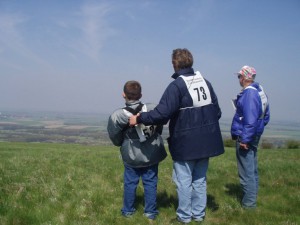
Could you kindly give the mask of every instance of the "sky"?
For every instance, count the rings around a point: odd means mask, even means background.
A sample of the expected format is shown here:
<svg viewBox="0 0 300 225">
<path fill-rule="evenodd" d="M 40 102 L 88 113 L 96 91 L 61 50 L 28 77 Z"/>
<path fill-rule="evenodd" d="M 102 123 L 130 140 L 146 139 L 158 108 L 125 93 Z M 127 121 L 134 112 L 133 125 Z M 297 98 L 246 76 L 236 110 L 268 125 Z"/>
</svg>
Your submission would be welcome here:
<svg viewBox="0 0 300 225">
<path fill-rule="evenodd" d="M 211 82 L 217 95 L 224 118 L 232 118 L 234 111 L 230 102 L 241 90 L 237 77 L 234 73 L 238 72 L 243 65 L 254 66 L 257 72 L 256 81 L 263 86 L 269 98 L 272 119 L 300 122 L 300 105 L 297 99 L 300 95 L 300 0 L 188 0 L 184 1 L 180 0 L 97 0 L 48 0 L 0 0 L 0 111 L 11 110 L 110 113 L 124 105 L 122 91 L 124 83 L 129 80 L 137 80 L 142 84 L 143 102 L 158 103 L 165 89 L 172 80 L 171 76 L 174 72 L 171 62 L 172 50 L 178 48 L 188 48 L 194 56 L 194 70 L 199 70 L 204 77 Z"/>
</svg>

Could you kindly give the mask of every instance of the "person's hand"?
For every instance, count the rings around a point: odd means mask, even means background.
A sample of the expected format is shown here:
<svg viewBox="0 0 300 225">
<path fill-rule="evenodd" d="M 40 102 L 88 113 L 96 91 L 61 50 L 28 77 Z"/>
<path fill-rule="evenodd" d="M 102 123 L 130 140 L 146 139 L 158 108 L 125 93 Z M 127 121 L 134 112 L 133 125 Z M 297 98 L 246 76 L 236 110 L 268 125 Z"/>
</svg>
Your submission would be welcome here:
<svg viewBox="0 0 300 225">
<path fill-rule="evenodd" d="M 138 114 L 136 115 L 134 115 L 129 118 L 129 125 L 131 126 L 135 126 L 137 123 L 137 117 L 140 115 Z"/>
<path fill-rule="evenodd" d="M 240 143 L 240 147 L 241 149 L 248 150 L 248 144 L 242 143 Z"/>
</svg>

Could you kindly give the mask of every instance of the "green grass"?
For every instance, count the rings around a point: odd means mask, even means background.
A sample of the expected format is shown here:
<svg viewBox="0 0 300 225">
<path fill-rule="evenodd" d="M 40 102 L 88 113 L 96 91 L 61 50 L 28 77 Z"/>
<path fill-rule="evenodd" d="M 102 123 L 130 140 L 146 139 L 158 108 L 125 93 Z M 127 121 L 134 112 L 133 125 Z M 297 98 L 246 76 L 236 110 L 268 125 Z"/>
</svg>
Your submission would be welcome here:
<svg viewBox="0 0 300 225">
<path fill-rule="evenodd" d="M 126 224 L 152 224 L 143 216 L 143 188 L 140 183 L 137 192 L 137 213 L 130 219 L 123 218 L 120 214 L 120 209 L 122 205 L 122 185 L 123 167 L 118 148 L 109 146 L 85 146 L 69 144 L 59 144 L 17 143 L 0 142 L 0 225 L 13 224 L 47 225 L 58 224 L 84 224 L 88 225 L 105 224 L 121 225 Z M 241 208 L 240 203 L 241 193 L 236 168 L 235 151 L 231 148 L 227 148 L 225 154 L 210 160 L 208 175 L 208 194 L 207 215 L 203 225 L 220 224 L 236 224 L 293 225 L 300 224 L 300 173 L 299 150 L 259 150 L 260 189 L 257 209 L 253 211 L 246 211 Z M 171 179 L 172 169 L 172 161 L 169 155 L 166 160 L 161 163 L 159 168 L 158 205 L 160 214 L 153 224 L 177 224 L 171 221 L 175 218 L 177 202 L 176 189 Z"/>
</svg>

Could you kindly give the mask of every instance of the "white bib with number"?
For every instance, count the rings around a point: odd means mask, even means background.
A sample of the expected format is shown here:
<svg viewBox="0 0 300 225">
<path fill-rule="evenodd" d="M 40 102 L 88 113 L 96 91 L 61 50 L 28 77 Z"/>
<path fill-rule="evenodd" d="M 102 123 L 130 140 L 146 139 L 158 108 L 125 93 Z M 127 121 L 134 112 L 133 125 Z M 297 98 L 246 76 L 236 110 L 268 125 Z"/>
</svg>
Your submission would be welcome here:
<svg viewBox="0 0 300 225">
<path fill-rule="evenodd" d="M 139 137 L 141 143 L 145 141 L 155 133 L 157 125 L 150 125 L 146 126 L 143 124 L 138 124 L 134 126 L 136 127 L 135 128 Z M 125 109 L 123 109 L 124 113 L 129 117 L 132 116 L 132 113 L 131 113 Z M 144 104 L 141 111 L 143 112 L 147 112 L 147 106 Z"/>
<path fill-rule="evenodd" d="M 260 97 L 261 101 L 262 114 L 260 118 L 263 118 L 266 111 L 267 106 L 268 104 L 268 100 L 266 95 L 261 85 L 260 86 L 261 91 L 259 91 L 255 88 L 251 86 L 246 87 L 245 89 L 253 89 L 257 90 Z"/>
<path fill-rule="evenodd" d="M 202 76 L 199 71 L 196 71 L 194 76 L 189 76 L 187 77 L 182 75 L 180 76 L 184 81 L 186 85 L 190 95 L 193 101 L 193 105 L 192 107 L 188 107 L 186 108 L 198 107 L 202 107 L 208 105 L 212 103 L 211 96 L 209 89 L 206 83 L 204 78 Z M 185 108 L 180 108 L 183 109 Z"/>
</svg>

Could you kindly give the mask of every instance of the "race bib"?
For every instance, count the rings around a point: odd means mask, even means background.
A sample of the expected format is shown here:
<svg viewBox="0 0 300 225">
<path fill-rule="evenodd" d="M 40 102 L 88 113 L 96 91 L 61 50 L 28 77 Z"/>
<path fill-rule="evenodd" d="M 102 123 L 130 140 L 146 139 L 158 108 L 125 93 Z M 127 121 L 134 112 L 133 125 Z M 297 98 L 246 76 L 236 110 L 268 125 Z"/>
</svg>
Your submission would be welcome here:
<svg viewBox="0 0 300 225">
<path fill-rule="evenodd" d="M 135 125 L 135 128 L 139 137 L 141 143 L 145 141 L 153 135 L 156 131 L 156 125 L 150 125 L 146 126 L 143 124 L 139 124 Z M 129 117 L 132 116 L 132 113 L 131 113 L 125 109 L 123 109 L 124 113 Z M 147 108 L 144 104 L 141 111 L 143 112 L 147 112 Z"/>
<path fill-rule="evenodd" d="M 265 114 L 268 103 L 267 97 L 265 93 L 262 88 L 261 86 L 262 91 L 259 92 L 260 98 L 261 98 L 262 106 L 262 112 L 263 112 L 261 116 L 262 119 L 264 115 Z"/>
<path fill-rule="evenodd" d="M 189 76 L 187 77 L 182 75 L 180 76 L 184 81 L 186 85 L 190 95 L 193 101 L 193 107 L 202 107 L 208 105 L 212 103 L 211 96 L 209 89 L 204 79 L 200 73 L 199 71 L 196 71 L 194 76 Z"/>
<path fill-rule="evenodd" d="M 158 126 L 154 125 L 150 125 L 146 126 L 143 124 L 139 124 L 140 127 L 143 133 L 143 134 L 146 138 L 146 139 L 150 137 L 156 132 L 156 127 Z M 146 112 L 148 111 L 146 105 L 144 105 L 142 109 L 142 112 Z"/>
<path fill-rule="evenodd" d="M 260 96 L 261 102 L 262 114 L 260 118 L 263 118 L 266 111 L 267 106 L 268 104 L 268 100 L 266 95 L 261 85 L 260 87 L 261 91 L 258 92 L 259 96 Z M 244 89 L 248 89 L 248 88 L 257 90 L 257 89 L 251 86 L 249 86 Z"/>
</svg>

